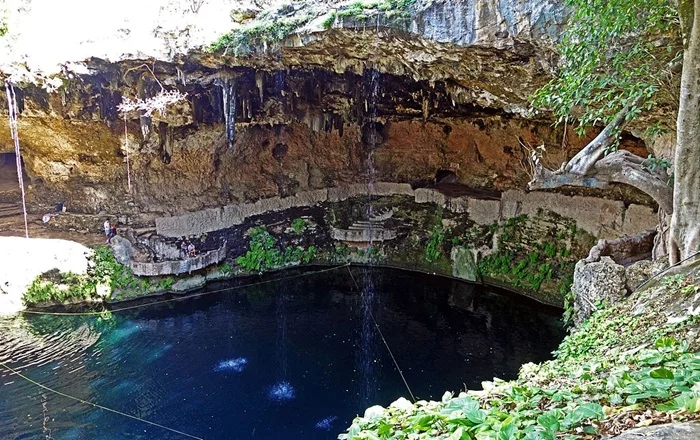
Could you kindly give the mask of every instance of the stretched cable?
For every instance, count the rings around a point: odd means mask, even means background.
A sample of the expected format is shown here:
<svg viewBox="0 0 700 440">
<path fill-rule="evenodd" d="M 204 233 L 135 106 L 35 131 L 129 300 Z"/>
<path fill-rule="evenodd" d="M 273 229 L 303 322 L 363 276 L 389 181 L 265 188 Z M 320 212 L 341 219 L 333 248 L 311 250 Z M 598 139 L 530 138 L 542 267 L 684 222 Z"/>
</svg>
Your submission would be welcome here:
<svg viewBox="0 0 700 440">
<path fill-rule="evenodd" d="M 7 101 L 8 103 L 8 114 L 10 130 L 14 145 L 16 160 L 16 165 L 18 177 L 18 181 L 21 191 L 23 212 L 24 218 L 25 234 L 26 238 L 29 238 L 26 204 L 21 159 L 20 148 L 18 134 L 18 125 L 17 121 L 18 117 L 18 110 L 15 92 L 13 87 L 9 80 L 6 80 L 5 84 Z"/>
<path fill-rule="evenodd" d="M 393 362 L 411 397 L 414 402 L 417 400 L 411 390 L 403 373 L 378 324 L 369 306 L 364 297 L 362 290 L 359 286 L 353 275 L 349 265 L 346 265 L 349 274 L 364 303 L 375 326 Z"/>
<path fill-rule="evenodd" d="M 95 408 L 96 408 L 126 417 L 181 435 L 190 438 L 198 440 L 203 440 L 203 439 L 169 427 L 135 416 L 116 410 L 91 402 L 72 396 L 46 386 L 24 375 L 18 371 L 1 362 L 0 361 L 0 366 L 10 371 L 14 374 L 31 383 L 41 388 L 50 392 Z"/>
</svg>

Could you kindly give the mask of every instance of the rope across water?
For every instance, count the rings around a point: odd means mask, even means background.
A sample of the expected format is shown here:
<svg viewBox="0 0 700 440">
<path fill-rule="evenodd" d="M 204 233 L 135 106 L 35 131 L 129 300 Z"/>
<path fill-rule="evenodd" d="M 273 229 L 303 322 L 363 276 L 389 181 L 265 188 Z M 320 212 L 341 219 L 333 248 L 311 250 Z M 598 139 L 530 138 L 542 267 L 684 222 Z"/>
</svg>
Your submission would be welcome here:
<svg viewBox="0 0 700 440">
<path fill-rule="evenodd" d="M 73 396 L 64 393 L 46 386 L 24 375 L 18 371 L 10 367 L 4 363 L 0 362 L 0 366 L 8 370 L 13 374 L 18 376 L 27 381 L 47 391 L 81 403 L 90 406 L 139 421 L 159 428 L 167 430 L 186 437 L 198 440 L 204 440 L 200 437 L 194 436 L 178 430 L 135 416 L 113 409 Z"/>
<path fill-rule="evenodd" d="M 349 265 L 346 265 L 349 274 L 368 311 L 371 318 L 391 358 L 413 401 L 415 402 L 416 398 L 412 392 L 402 371 L 380 328 L 369 306 L 365 299 L 361 288 L 360 288 L 351 271 Z"/>
</svg>

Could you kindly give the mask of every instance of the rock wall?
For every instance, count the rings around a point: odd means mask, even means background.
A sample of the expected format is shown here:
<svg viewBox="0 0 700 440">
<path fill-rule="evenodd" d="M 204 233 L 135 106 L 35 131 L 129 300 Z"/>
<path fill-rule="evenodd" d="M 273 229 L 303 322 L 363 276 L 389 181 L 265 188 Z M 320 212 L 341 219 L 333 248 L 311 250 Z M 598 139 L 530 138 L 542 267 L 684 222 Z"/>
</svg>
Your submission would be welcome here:
<svg viewBox="0 0 700 440">
<path fill-rule="evenodd" d="M 523 41 L 544 42 L 550 44 L 560 38 L 561 30 L 569 15 L 570 11 L 564 2 L 545 0 L 499 0 L 476 1 L 468 0 L 442 0 L 418 2 L 411 24 L 410 30 L 428 39 L 465 45 L 472 44 L 483 44 L 504 45 L 516 38 Z"/>
<path fill-rule="evenodd" d="M 187 211 L 364 182 L 370 178 L 422 186 L 434 182 L 437 171 L 451 170 L 462 184 L 501 191 L 524 186 L 528 179 L 524 166 L 526 152 L 521 145 L 552 145 L 545 160 L 552 165 L 565 161 L 590 139 L 568 132 L 562 148 L 563 131 L 544 120 L 532 120 L 504 112 L 504 104 L 486 100 L 470 88 L 453 89 L 448 82 L 415 81 L 410 78 L 384 74 L 361 75 L 298 70 L 268 72 L 245 68 L 218 71 L 194 64 L 184 73 L 177 64 L 156 64 L 155 73 L 165 83 L 177 82 L 178 70 L 186 77 L 178 85 L 187 95 L 187 100 L 164 114 L 155 113 L 152 118 L 127 117 L 126 126 L 115 108 L 124 96 L 153 96 L 159 86 L 140 64 L 112 64 L 94 61 L 95 74 L 80 77 L 53 94 L 34 86 L 19 89 L 21 152 L 29 178 L 28 193 L 30 210 L 41 211 L 62 200 L 71 212 L 122 214 L 150 213 L 173 214 Z M 230 149 L 223 118 L 222 89 L 215 80 L 225 74 L 235 78 L 235 138 Z M 0 123 L 0 153 L 12 151 L 7 124 Z M 643 145 L 628 136 L 622 146 L 643 154 Z M 643 200 L 638 194 L 609 192 L 629 202 Z M 129 158 L 131 190 L 127 186 L 127 154 Z M 374 99 L 364 99 L 375 84 Z"/>
<path fill-rule="evenodd" d="M 167 237 L 178 237 L 203 234 L 243 224 L 247 219 L 267 213 L 317 205 L 327 202 L 338 202 L 361 196 L 412 196 L 417 204 L 430 203 L 436 204 L 454 213 L 466 213 L 469 219 L 478 225 L 490 225 L 523 215 L 535 216 L 543 212 L 550 212 L 572 220 L 580 230 L 585 231 L 595 238 L 614 238 L 624 235 L 635 235 L 655 227 L 657 223 L 656 214 L 652 208 L 633 204 L 626 207 L 623 202 L 580 196 L 571 196 L 555 193 L 538 192 L 506 191 L 498 199 L 482 199 L 470 196 L 451 197 L 434 188 L 421 188 L 413 190 L 410 185 L 376 181 L 371 188 L 364 184 L 356 184 L 348 186 L 302 192 L 292 196 L 261 199 L 253 203 L 229 205 L 173 216 L 155 218 L 157 234 Z"/>
</svg>

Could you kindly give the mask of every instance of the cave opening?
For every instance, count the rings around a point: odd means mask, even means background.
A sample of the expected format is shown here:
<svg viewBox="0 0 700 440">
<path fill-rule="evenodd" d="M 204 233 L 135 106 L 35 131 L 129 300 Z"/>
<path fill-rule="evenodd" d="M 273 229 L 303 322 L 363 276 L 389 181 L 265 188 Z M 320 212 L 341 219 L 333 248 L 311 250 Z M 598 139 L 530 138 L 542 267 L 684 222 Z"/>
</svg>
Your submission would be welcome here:
<svg viewBox="0 0 700 440">
<path fill-rule="evenodd" d="M 16 193 L 16 198 L 18 202 L 21 201 L 21 197 L 16 166 L 16 155 L 13 151 L 6 153 L 0 153 L 0 193 Z M 25 189 L 29 178 L 26 173 L 23 158 L 22 160 L 22 175 L 25 187 Z"/>
<path fill-rule="evenodd" d="M 457 174 L 451 170 L 441 169 L 436 172 L 435 179 L 435 184 L 448 183 L 457 183 L 458 179 Z"/>
</svg>

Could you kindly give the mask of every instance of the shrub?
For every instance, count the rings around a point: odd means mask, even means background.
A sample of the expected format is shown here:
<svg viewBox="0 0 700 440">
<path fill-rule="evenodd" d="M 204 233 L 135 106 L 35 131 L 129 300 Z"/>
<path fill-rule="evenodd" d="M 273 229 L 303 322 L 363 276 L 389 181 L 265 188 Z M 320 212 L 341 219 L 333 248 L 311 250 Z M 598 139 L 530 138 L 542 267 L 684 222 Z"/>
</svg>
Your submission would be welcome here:
<svg viewBox="0 0 700 440">
<path fill-rule="evenodd" d="M 306 249 L 302 248 L 287 248 L 282 252 L 277 246 L 276 239 L 263 227 L 255 227 L 250 230 L 248 234 L 250 238 L 249 248 L 247 252 L 236 259 L 237 264 L 244 270 L 248 272 L 255 272 L 260 273 L 264 271 L 281 267 L 285 265 L 302 263 L 307 264 L 315 257 L 316 249 L 313 245 Z"/>
<path fill-rule="evenodd" d="M 295 233 L 300 234 L 308 227 L 308 222 L 306 219 L 302 218 L 295 218 L 291 223 L 291 227 L 294 231 Z"/>
</svg>

